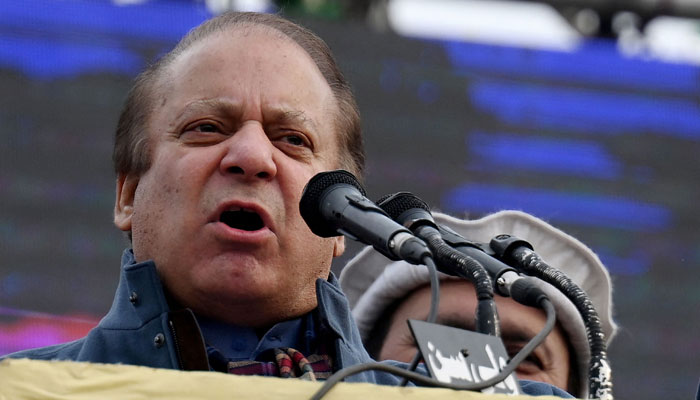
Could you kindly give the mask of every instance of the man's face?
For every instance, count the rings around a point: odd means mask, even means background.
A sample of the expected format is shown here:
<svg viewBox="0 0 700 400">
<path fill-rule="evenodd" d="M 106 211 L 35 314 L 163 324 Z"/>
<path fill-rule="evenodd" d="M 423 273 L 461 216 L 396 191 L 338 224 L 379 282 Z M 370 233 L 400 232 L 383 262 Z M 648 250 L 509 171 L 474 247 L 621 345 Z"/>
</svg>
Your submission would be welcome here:
<svg viewBox="0 0 700 400">
<path fill-rule="evenodd" d="M 337 108 L 331 89 L 307 53 L 288 39 L 265 28 L 253 26 L 215 34 L 195 44 L 176 59 L 162 78 L 155 107 L 147 124 L 153 149 L 151 168 L 140 177 L 119 177 L 115 221 L 122 230 L 132 230 L 134 255 L 137 261 L 154 260 L 167 289 L 180 302 L 198 313 L 239 325 L 263 326 L 307 312 L 316 306 L 315 279 L 328 277 L 332 257 L 343 252 L 343 238 L 320 239 L 310 231 L 299 214 L 298 205 L 304 185 L 316 173 L 337 167 L 338 141 L 333 121 Z"/>
<path fill-rule="evenodd" d="M 568 348 L 561 330 L 557 325 L 541 345 L 537 347 L 532 354 L 517 367 L 516 373 L 519 378 L 549 383 L 563 389 L 567 390 L 570 365 Z M 409 363 L 416 352 L 416 345 L 406 322 L 407 318 L 423 320 L 428 316 L 430 300 L 430 287 L 423 287 L 411 293 L 398 307 L 392 318 L 384 343 L 379 355 L 380 360 L 392 359 Z M 502 338 L 508 354 L 512 357 L 533 337 L 544 327 L 546 318 L 541 310 L 521 305 L 509 298 L 495 296 L 500 322 Z M 475 310 L 477 302 L 473 285 L 465 281 L 442 281 L 440 285 L 440 302 L 437 323 L 473 331 Z"/>
</svg>

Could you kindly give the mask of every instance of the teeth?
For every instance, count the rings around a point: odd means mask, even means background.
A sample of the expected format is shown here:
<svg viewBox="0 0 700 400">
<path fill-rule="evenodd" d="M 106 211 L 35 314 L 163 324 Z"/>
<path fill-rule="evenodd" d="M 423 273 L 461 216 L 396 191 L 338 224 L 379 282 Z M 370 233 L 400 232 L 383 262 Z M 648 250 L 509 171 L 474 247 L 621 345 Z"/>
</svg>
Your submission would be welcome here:
<svg viewBox="0 0 700 400">
<path fill-rule="evenodd" d="M 226 211 L 234 211 L 232 212 L 240 211 L 252 213 L 254 213 L 256 212 L 251 209 L 249 209 L 241 207 L 233 207 L 226 209 Z"/>
</svg>

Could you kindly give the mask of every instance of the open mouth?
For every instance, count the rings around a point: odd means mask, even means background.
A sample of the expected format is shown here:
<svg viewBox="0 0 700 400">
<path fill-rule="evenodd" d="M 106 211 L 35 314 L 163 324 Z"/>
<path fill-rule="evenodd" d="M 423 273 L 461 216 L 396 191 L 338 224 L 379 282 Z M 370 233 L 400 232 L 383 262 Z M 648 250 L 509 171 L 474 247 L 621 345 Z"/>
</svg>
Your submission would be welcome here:
<svg viewBox="0 0 700 400">
<path fill-rule="evenodd" d="M 255 212 L 242 209 L 238 209 L 236 210 L 227 210 L 222 213 L 219 220 L 223 223 L 232 228 L 247 231 L 254 231 L 262 229 L 265 225 L 261 217 Z"/>
</svg>

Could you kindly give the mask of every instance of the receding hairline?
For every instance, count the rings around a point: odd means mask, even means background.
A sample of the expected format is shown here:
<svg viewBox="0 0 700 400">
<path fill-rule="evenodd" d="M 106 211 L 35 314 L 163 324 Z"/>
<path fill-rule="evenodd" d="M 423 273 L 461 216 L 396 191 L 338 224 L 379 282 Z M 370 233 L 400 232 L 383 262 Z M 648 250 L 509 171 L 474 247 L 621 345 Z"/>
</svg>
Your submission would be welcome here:
<svg viewBox="0 0 700 400">
<path fill-rule="evenodd" d="M 271 35 L 278 39 L 291 44 L 303 53 L 309 62 L 330 89 L 330 86 L 312 56 L 298 43 L 294 39 L 275 27 L 252 21 L 237 21 L 207 33 L 202 36 L 187 42 L 183 48 L 179 45 L 169 53 L 160 62 L 156 70 L 155 78 L 152 83 L 152 89 L 159 90 L 172 71 L 173 67 L 182 57 L 204 45 L 209 41 L 217 37 L 231 37 L 234 41 L 235 32 L 241 32 L 243 37 L 249 36 L 255 29 L 262 33 Z"/>
<path fill-rule="evenodd" d="M 306 57 L 306 61 L 325 85 L 330 103 L 324 105 L 325 110 L 339 116 L 342 111 L 338 99 L 331 86 L 313 58 L 304 48 L 291 37 L 275 27 L 252 21 L 239 21 L 223 27 L 199 38 L 168 58 L 164 64 L 160 66 L 152 83 L 150 93 L 152 106 L 155 106 L 155 101 L 166 93 L 168 78 L 172 76 L 173 70 L 180 59 L 198 48 L 207 44 L 211 39 L 231 37 L 233 41 L 254 34 L 270 35 L 286 43 L 290 44 Z M 341 132 L 335 117 L 332 124 L 333 132 L 336 136 L 338 151 L 342 150 L 340 139 Z M 146 122 L 146 127 L 150 123 L 153 113 L 149 113 Z M 238 39 L 233 37 L 240 34 Z"/>
<path fill-rule="evenodd" d="M 168 69 L 178 60 L 184 55 L 194 49 L 203 45 L 209 40 L 215 37 L 224 37 L 228 36 L 232 38 L 236 35 L 236 32 L 241 32 L 243 37 L 247 37 L 255 31 L 273 36 L 293 45 L 304 53 L 308 59 L 323 78 L 323 75 L 311 55 L 295 40 L 284 32 L 273 26 L 254 21 L 237 21 L 208 32 L 198 37 L 192 39 L 181 45 L 176 46 L 162 61 L 163 63 L 159 69 Z M 159 76 L 162 76 L 164 71 L 160 71 Z"/>
</svg>

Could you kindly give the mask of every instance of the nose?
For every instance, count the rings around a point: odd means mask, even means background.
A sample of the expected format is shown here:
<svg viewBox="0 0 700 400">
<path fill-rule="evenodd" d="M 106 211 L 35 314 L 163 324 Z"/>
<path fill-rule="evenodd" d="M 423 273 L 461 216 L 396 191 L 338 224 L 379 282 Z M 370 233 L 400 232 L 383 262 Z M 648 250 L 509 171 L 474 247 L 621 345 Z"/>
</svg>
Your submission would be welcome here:
<svg viewBox="0 0 700 400">
<path fill-rule="evenodd" d="M 234 135 L 224 142 L 227 147 L 227 151 L 221 161 L 220 168 L 221 172 L 225 174 L 234 174 L 246 179 L 259 179 L 266 180 L 275 176 L 277 171 L 276 165 L 273 159 L 274 146 L 270 141 L 260 123 L 253 121 L 244 123 L 241 127 Z"/>
</svg>

